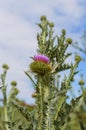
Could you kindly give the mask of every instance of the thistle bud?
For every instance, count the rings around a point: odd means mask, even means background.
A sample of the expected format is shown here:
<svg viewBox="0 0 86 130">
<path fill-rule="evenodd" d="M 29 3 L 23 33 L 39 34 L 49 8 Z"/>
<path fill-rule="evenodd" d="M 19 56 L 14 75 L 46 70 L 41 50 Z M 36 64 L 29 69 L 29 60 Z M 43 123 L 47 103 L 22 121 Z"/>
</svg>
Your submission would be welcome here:
<svg viewBox="0 0 86 130">
<path fill-rule="evenodd" d="M 41 16 L 40 20 L 43 21 L 43 20 L 46 21 L 46 16 L 44 15 L 42 16 Z"/>
<path fill-rule="evenodd" d="M 53 28 L 54 27 L 54 23 L 52 21 L 50 24 L 49 22 L 49 27 Z"/>
<path fill-rule="evenodd" d="M 8 70 L 9 68 L 9 66 L 7 64 L 3 64 L 2 67 L 3 69 Z"/>
<path fill-rule="evenodd" d="M 72 39 L 71 38 L 67 38 L 66 41 L 69 45 L 70 44 L 72 43 Z"/>
<path fill-rule="evenodd" d="M 64 36 L 66 34 L 66 30 L 65 29 L 61 29 L 63 30 L 61 31 Z"/>
<path fill-rule="evenodd" d="M 17 86 L 17 82 L 16 81 L 12 81 L 11 84 L 13 86 Z"/>
<path fill-rule="evenodd" d="M 84 83 L 84 80 L 80 80 L 79 83 L 79 85 L 84 85 L 85 81 Z"/>
<path fill-rule="evenodd" d="M 82 61 L 81 60 L 81 57 L 78 55 L 75 56 L 75 61 L 78 62 Z"/>
</svg>

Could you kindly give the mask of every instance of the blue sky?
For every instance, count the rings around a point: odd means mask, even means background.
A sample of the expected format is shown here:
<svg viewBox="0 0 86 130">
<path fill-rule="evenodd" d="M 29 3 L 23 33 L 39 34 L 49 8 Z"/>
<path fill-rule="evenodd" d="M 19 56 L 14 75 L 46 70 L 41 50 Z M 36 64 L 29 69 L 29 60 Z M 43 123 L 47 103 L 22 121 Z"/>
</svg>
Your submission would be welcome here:
<svg viewBox="0 0 86 130">
<path fill-rule="evenodd" d="M 10 86 L 9 84 L 12 80 L 16 80 L 18 83 L 18 87 L 20 91 L 19 95 L 18 95 L 21 99 L 25 100 L 30 103 L 33 103 L 31 96 L 34 90 L 31 83 L 28 79 L 24 73 L 24 70 L 28 70 L 28 66 L 30 62 L 31 61 L 29 57 L 34 55 L 36 52 L 37 44 L 36 35 L 38 31 L 39 33 L 39 29 L 36 24 L 37 23 L 38 23 L 41 15 L 46 15 L 50 21 L 54 22 L 55 24 L 55 33 L 61 34 L 60 33 L 61 29 L 65 28 L 67 32 L 67 36 L 73 38 L 74 41 L 78 41 L 86 28 L 86 13 L 85 9 L 86 4 L 86 0 L 50 0 L 4 0 L 0 0 L 0 72 L 2 72 L 2 68 L 1 67 L 3 63 L 7 63 L 10 67 L 8 74 L 7 80 L 9 88 L 10 90 Z"/>
</svg>

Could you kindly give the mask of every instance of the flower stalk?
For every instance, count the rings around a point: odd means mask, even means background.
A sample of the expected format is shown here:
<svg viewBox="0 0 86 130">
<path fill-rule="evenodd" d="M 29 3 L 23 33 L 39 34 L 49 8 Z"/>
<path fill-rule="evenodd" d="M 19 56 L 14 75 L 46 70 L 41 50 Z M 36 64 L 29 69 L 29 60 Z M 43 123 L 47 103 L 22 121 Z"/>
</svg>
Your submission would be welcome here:
<svg viewBox="0 0 86 130">
<path fill-rule="evenodd" d="M 3 95 L 3 99 L 4 113 L 4 118 L 6 123 L 5 124 L 5 129 L 8 130 L 9 130 L 8 126 L 7 122 L 8 124 L 8 114 L 7 101 L 7 96 L 6 89 L 7 87 L 5 83 L 7 71 L 9 68 L 5 63 L 3 66 L 2 66 L 4 70 L 3 74 L 1 74 L 2 86 L 2 90 L 1 88 Z"/>
</svg>

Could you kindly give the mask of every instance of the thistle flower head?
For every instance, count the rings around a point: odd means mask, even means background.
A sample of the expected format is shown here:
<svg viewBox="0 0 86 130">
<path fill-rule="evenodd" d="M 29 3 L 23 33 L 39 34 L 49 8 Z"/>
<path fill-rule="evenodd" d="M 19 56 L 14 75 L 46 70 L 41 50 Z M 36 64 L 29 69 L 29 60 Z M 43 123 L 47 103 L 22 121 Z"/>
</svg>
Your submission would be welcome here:
<svg viewBox="0 0 86 130">
<path fill-rule="evenodd" d="M 36 55 L 34 57 L 35 62 L 36 61 L 41 61 L 45 63 L 49 63 L 50 61 L 50 60 L 47 56 L 40 54 Z"/>
</svg>

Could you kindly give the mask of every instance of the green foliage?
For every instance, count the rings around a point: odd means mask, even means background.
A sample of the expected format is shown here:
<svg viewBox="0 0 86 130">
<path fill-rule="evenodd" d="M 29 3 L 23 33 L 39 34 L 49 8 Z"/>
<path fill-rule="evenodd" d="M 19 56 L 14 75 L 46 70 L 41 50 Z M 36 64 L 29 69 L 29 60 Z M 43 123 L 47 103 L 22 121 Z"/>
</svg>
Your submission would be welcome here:
<svg viewBox="0 0 86 130">
<path fill-rule="evenodd" d="M 0 109 L 0 129 L 3 130 L 85 130 L 86 128 L 86 122 L 85 124 L 86 118 L 86 90 L 84 87 L 84 83 L 81 78 L 79 85 L 81 85 L 82 94 L 81 96 L 71 100 L 69 104 L 66 102 L 67 98 L 67 92 L 71 89 L 73 80 L 75 75 L 78 73 L 77 68 L 79 63 L 81 59 L 80 56 L 76 55 L 74 64 L 68 64 L 66 63 L 66 59 L 71 56 L 71 53 L 67 53 L 67 49 L 70 44 L 72 43 L 72 39 L 70 38 L 66 38 L 66 31 L 63 29 L 60 36 L 54 36 L 54 25 L 53 23 L 48 21 L 45 15 L 40 18 L 40 22 L 38 25 L 42 32 L 37 34 L 37 39 L 38 43 L 37 54 L 45 55 L 46 56 L 50 59 L 50 63 L 45 63 L 41 61 L 40 60 L 36 61 L 32 58 L 34 61 L 30 64 L 29 69 L 25 74 L 29 77 L 32 82 L 34 86 L 35 92 L 33 96 L 35 99 L 35 105 L 33 106 L 26 104 L 18 99 L 17 96 L 18 92 L 17 85 L 16 81 L 12 81 L 11 84 L 11 88 L 10 92 L 7 97 L 6 89 L 7 91 L 6 79 L 7 69 L 6 65 L 3 65 L 4 72 L 1 75 L 1 88 L 0 86 L 3 96 L 3 105 Z M 63 81 L 59 84 L 59 80 L 61 76 L 59 78 L 60 73 L 58 72 L 62 72 L 68 70 L 68 68 L 70 72 L 69 75 L 64 77 Z M 31 72 L 34 76 L 34 78 L 31 77 Z"/>
</svg>

